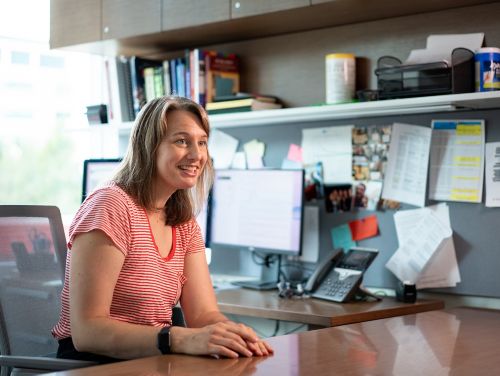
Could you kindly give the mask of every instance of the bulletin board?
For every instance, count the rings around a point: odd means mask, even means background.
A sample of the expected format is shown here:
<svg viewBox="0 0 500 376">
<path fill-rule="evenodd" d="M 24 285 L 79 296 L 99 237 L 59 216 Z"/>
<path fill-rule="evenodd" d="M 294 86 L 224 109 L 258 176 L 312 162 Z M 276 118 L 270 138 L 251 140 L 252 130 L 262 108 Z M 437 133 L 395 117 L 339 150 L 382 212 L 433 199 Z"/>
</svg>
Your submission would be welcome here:
<svg viewBox="0 0 500 376">
<path fill-rule="evenodd" d="M 500 279 L 497 274 L 500 264 L 500 208 L 488 208 L 484 206 L 485 197 L 483 192 L 483 203 L 478 204 L 470 203 L 448 202 L 453 238 L 462 281 L 455 287 L 429 290 L 463 295 L 470 295 L 490 297 L 500 297 Z M 347 125 L 361 126 L 380 125 L 390 125 L 397 122 L 431 127 L 432 119 L 484 119 L 486 127 L 486 142 L 500 141 L 500 110 L 484 110 L 480 111 L 459 111 L 442 113 L 340 120 L 266 126 L 225 128 L 221 130 L 240 140 L 240 146 L 254 138 L 267 144 L 264 161 L 266 167 L 280 167 L 283 159 L 287 156 L 289 144 L 301 144 L 302 129 Z M 332 248 L 331 228 L 369 215 L 377 214 L 380 235 L 358 242 L 358 246 L 378 248 L 379 255 L 365 274 L 364 285 L 374 288 L 395 288 L 397 280 L 385 265 L 398 247 L 397 239 L 392 210 L 380 211 L 356 211 L 341 213 L 326 213 L 324 201 L 316 201 L 309 204 L 319 206 L 320 218 L 320 260 L 328 255 Z M 234 252 L 219 251 L 213 248 L 211 269 L 216 272 L 228 274 L 241 271 L 242 265 L 249 269 L 249 257 L 246 251 L 237 256 Z M 414 209 L 415 207 L 403 204 L 399 210 Z M 439 203 L 427 200 L 426 206 Z M 254 265 L 251 273 L 259 268 Z"/>
</svg>

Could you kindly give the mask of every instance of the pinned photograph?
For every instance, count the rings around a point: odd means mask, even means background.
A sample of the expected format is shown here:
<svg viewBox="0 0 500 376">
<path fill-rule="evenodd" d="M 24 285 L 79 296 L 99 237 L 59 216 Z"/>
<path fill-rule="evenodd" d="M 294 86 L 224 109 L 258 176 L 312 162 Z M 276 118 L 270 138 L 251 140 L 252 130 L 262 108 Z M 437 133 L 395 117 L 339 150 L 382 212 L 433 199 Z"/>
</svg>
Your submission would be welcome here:
<svg viewBox="0 0 500 376">
<path fill-rule="evenodd" d="M 304 164 L 305 174 L 305 185 L 304 183 L 305 191 L 305 200 L 310 201 L 314 199 L 322 199 L 324 195 L 323 165 L 321 162 L 319 162 L 312 164 Z"/>
<path fill-rule="evenodd" d="M 325 186 L 325 206 L 326 212 L 330 213 L 343 212 L 347 212 L 351 211 L 353 205 L 352 184 L 343 184 L 337 185 Z"/>
</svg>

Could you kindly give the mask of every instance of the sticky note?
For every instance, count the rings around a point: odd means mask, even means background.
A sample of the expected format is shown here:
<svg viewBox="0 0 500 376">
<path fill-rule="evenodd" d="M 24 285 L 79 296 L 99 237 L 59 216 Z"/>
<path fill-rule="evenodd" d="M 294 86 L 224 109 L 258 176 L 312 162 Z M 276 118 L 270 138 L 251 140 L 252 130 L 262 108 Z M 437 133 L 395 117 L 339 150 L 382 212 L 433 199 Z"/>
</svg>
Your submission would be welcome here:
<svg viewBox="0 0 500 376">
<path fill-rule="evenodd" d="M 335 227 L 331 229 L 331 235 L 333 247 L 334 249 L 341 248 L 347 250 L 351 248 L 356 246 L 356 242 L 353 241 L 350 228 L 348 224 L 344 224 Z"/>
<path fill-rule="evenodd" d="M 296 162 L 301 163 L 303 162 L 302 155 L 302 148 L 298 145 L 294 144 L 290 144 L 288 153 L 287 158 L 288 160 Z"/>
<path fill-rule="evenodd" d="M 352 237 L 353 240 L 357 241 L 368 238 L 378 235 L 378 221 L 376 215 L 372 215 L 361 219 L 349 222 L 349 226 L 351 231 Z"/>
</svg>

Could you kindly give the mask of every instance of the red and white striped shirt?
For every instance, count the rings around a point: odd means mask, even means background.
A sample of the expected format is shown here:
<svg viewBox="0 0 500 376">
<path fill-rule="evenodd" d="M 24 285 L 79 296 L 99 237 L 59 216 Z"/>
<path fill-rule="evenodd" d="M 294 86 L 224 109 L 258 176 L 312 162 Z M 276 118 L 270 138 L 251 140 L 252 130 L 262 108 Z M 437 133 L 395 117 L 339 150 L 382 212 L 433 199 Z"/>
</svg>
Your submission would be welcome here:
<svg viewBox="0 0 500 376">
<path fill-rule="evenodd" d="M 110 309 L 110 317 L 117 320 L 135 324 L 154 326 L 159 327 L 171 325 L 172 308 L 179 300 L 186 278 L 184 274 L 184 259 L 187 255 L 205 250 L 204 243 L 198 223 L 193 219 L 186 223 L 172 227 L 172 249 L 167 258 L 162 258 L 155 243 L 146 211 L 119 187 L 113 184 L 93 192 L 81 206 L 70 226 L 65 278 L 61 299 L 61 312 L 59 321 L 53 329 L 52 334 L 58 339 L 71 337 L 69 302 L 69 273 L 72 245 L 76 235 L 98 229 L 103 231 L 125 257 L 114 291 Z"/>
</svg>

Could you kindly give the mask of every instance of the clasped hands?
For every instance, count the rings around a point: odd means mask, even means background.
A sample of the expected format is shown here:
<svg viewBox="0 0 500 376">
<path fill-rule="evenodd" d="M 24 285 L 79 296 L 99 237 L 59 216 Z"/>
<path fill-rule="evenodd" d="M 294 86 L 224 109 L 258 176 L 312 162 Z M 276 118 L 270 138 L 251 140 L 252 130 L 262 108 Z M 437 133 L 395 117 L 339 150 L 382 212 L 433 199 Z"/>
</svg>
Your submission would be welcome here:
<svg viewBox="0 0 500 376">
<path fill-rule="evenodd" d="M 266 356 L 272 354 L 274 351 L 268 343 L 260 339 L 251 328 L 243 324 L 233 322 L 228 320 L 205 326 L 201 328 L 194 328 L 172 327 L 171 332 L 171 348 L 173 353 L 182 353 L 196 355 L 209 355 L 217 357 L 237 358 L 241 356 L 247 357 L 258 356 Z"/>
</svg>

